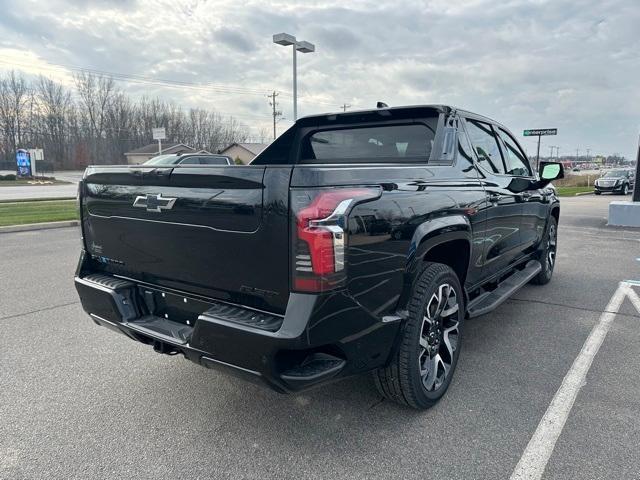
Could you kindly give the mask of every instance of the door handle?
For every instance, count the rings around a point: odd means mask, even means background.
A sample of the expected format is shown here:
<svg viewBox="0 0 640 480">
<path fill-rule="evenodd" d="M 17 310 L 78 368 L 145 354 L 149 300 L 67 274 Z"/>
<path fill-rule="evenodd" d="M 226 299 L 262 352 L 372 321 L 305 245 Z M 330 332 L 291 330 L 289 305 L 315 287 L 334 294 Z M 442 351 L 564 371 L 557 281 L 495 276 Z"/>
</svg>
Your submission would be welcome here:
<svg viewBox="0 0 640 480">
<path fill-rule="evenodd" d="M 526 200 L 528 200 L 531 196 L 532 195 L 528 192 L 521 192 L 519 195 L 521 199 Z"/>
<path fill-rule="evenodd" d="M 497 193 L 489 193 L 489 201 L 492 203 L 497 203 L 501 198 L 503 196 Z"/>
</svg>

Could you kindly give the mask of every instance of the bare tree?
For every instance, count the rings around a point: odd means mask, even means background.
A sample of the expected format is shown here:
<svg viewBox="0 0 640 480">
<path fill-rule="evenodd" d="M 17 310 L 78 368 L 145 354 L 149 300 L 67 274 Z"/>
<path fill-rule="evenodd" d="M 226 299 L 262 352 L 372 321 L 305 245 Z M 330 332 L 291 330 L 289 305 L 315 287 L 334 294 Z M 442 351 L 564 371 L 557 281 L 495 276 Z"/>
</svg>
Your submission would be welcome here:
<svg viewBox="0 0 640 480">
<path fill-rule="evenodd" d="M 0 160 L 4 159 L 8 165 L 15 161 L 15 149 L 21 147 L 30 148 L 41 147 L 45 149 L 45 158 L 54 163 L 56 168 L 77 168 L 92 163 L 122 163 L 124 152 L 152 142 L 152 127 L 166 127 L 167 142 L 183 143 L 197 148 L 215 152 L 231 143 L 245 141 L 249 130 L 232 117 L 224 117 L 212 111 L 199 108 L 184 110 L 178 104 L 157 98 L 143 97 L 136 102 L 119 89 L 112 78 L 86 73 L 74 76 L 74 88 L 69 88 L 50 79 L 41 77 L 31 83 L 15 73 L 11 72 L 0 79 Z"/>
<path fill-rule="evenodd" d="M 15 152 L 16 149 L 23 146 L 23 136 L 25 132 L 25 124 L 28 117 L 27 110 L 30 100 L 31 93 L 24 78 L 11 71 L 6 77 L 0 79 L 0 123 L 3 135 L 3 141 L 6 145 L 6 150 Z"/>
<path fill-rule="evenodd" d="M 88 73 L 81 73 L 74 76 L 77 90 L 82 108 L 81 111 L 85 125 L 89 128 L 89 136 L 93 141 L 91 145 L 93 156 L 97 163 L 107 163 L 107 159 L 104 157 L 105 135 L 105 123 L 111 103 L 116 93 L 115 81 L 110 77 Z"/>
<path fill-rule="evenodd" d="M 41 137 L 40 142 L 36 142 L 44 147 L 47 152 L 49 160 L 54 162 L 65 168 L 72 168 L 71 159 L 68 154 L 69 138 L 69 118 L 72 105 L 71 92 L 58 83 L 41 76 L 37 84 L 36 107 L 39 114 L 32 124 L 38 125 L 37 133 L 34 137 Z"/>
</svg>

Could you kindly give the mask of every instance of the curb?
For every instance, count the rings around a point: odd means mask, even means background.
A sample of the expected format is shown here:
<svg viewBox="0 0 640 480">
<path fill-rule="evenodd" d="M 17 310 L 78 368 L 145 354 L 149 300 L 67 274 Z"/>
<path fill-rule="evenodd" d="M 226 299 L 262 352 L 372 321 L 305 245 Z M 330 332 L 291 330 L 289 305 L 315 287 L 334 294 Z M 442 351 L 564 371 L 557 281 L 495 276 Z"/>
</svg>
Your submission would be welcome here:
<svg viewBox="0 0 640 480">
<path fill-rule="evenodd" d="M 50 229 L 70 227 L 79 226 L 79 220 L 72 220 L 70 221 L 65 221 L 49 222 L 29 224 L 19 225 L 13 225 L 0 227 L 0 234 L 5 233 L 9 233 L 26 231 L 30 231 Z"/>
<path fill-rule="evenodd" d="M 594 195 L 594 193 L 592 192 L 581 192 L 577 193 L 573 196 L 579 196 L 590 195 Z"/>
</svg>

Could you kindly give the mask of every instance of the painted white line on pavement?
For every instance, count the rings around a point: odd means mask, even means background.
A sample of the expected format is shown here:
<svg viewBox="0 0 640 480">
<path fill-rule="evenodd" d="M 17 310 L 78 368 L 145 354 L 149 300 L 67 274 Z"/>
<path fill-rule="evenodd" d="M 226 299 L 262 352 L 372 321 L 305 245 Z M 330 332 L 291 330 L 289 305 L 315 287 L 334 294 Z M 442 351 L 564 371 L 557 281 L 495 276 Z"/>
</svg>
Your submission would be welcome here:
<svg viewBox="0 0 640 480">
<path fill-rule="evenodd" d="M 640 298 L 632 288 L 629 288 L 627 292 L 628 297 L 638 312 L 640 312 Z"/>
<path fill-rule="evenodd" d="M 624 300 L 628 295 L 636 308 L 640 307 L 640 300 L 627 282 L 620 282 L 617 289 L 607 305 L 598 322 L 591 331 L 582 348 L 562 382 L 523 453 L 510 478 L 512 480 L 539 480 L 542 476 L 574 403 L 580 388 L 584 385 L 586 377 L 595 356 L 600 348 L 617 313 Z"/>
</svg>

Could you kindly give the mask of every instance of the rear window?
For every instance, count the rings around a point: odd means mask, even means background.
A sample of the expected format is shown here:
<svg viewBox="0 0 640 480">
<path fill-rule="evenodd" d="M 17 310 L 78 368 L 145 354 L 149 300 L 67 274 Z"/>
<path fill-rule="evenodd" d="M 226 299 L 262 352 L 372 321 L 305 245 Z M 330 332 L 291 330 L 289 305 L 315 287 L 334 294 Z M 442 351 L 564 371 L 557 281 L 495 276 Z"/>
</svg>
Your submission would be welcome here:
<svg viewBox="0 0 640 480">
<path fill-rule="evenodd" d="M 179 162 L 181 166 L 182 165 L 199 165 L 200 163 L 200 159 L 197 157 L 188 157 Z"/>
<path fill-rule="evenodd" d="M 431 123 L 423 124 L 369 126 L 318 131 L 310 135 L 304 140 L 301 160 L 305 163 L 346 163 L 375 161 L 380 162 L 404 162 L 408 161 L 426 163 L 430 156 L 437 126 L 437 118 L 433 118 Z"/>
<path fill-rule="evenodd" d="M 203 165 L 228 165 L 229 163 L 227 158 L 225 157 L 212 156 L 208 156 L 206 157 L 200 157 L 200 163 Z"/>
</svg>

